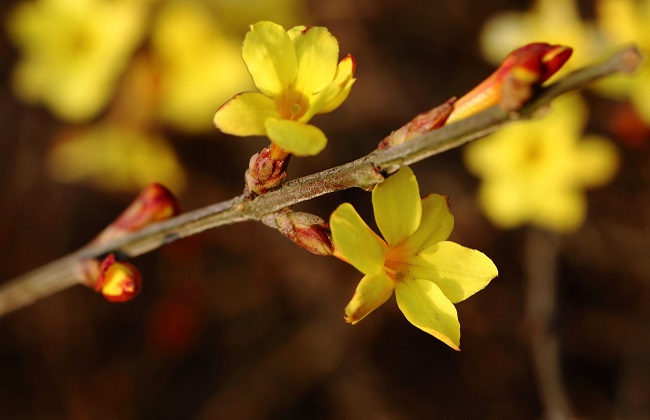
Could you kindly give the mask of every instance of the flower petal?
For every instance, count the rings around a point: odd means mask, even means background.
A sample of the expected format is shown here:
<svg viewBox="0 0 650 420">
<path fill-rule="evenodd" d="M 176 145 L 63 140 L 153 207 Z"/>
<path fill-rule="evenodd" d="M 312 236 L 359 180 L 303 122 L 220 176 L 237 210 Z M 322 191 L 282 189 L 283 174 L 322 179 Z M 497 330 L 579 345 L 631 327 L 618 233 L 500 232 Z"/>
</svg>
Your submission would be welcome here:
<svg viewBox="0 0 650 420">
<path fill-rule="evenodd" d="M 294 81 L 298 68 L 295 50 L 292 42 L 282 26 L 269 21 L 263 21 L 252 25 L 250 30 L 246 35 L 242 50 L 242 56 L 252 77 L 255 84 L 260 91 L 269 96 L 277 96 Z"/>
<path fill-rule="evenodd" d="M 428 268 L 422 264 L 411 271 L 411 275 L 421 278 L 425 278 L 434 282 L 451 302 L 456 303 L 465 299 L 484 288 L 494 278 L 498 275 L 498 271 L 494 263 L 484 254 L 479 251 L 471 249 L 449 241 L 444 241 L 432 245 L 421 253 L 419 257 L 428 263 Z"/>
<path fill-rule="evenodd" d="M 580 141 L 576 146 L 576 157 L 574 163 L 574 169 L 575 177 L 581 181 L 584 185 L 589 187 L 598 186 L 605 184 L 611 180 L 619 166 L 619 159 L 617 150 L 613 144 L 602 137 L 594 136 L 587 136 Z"/>
<path fill-rule="evenodd" d="M 270 140 L 275 144 L 288 152 L 298 156 L 309 156 L 316 155 L 326 147 L 327 139 L 322 131 L 318 128 L 314 126 L 296 121 L 276 119 L 267 119 L 265 125 L 267 134 Z"/>
<path fill-rule="evenodd" d="M 322 101 L 323 105 L 315 103 L 311 106 L 318 109 L 317 113 L 322 114 L 330 112 L 337 108 L 346 100 L 353 85 L 356 80 L 353 76 L 355 70 L 356 64 L 353 56 L 348 55 L 338 64 L 337 73 L 334 80 L 331 85 L 333 92 L 326 95 L 324 94 L 319 95 L 318 100 Z"/>
<path fill-rule="evenodd" d="M 348 203 L 343 203 L 332 214 L 330 218 L 330 226 L 332 233 L 332 240 L 336 251 L 340 254 L 353 266 L 366 275 L 375 275 L 379 272 L 383 272 L 384 258 L 388 251 L 388 245 L 372 231 L 358 214 L 352 205 Z"/>
<path fill-rule="evenodd" d="M 587 202 L 584 192 L 568 189 L 562 190 L 550 191 L 542 198 L 537 201 L 537 207 L 532 202 L 528 209 L 530 216 L 530 222 L 535 225 L 556 231 L 568 233 L 576 230 L 581 226 L 585 219 L 587 214 Z"/>
<path fill-rule="evenodd" d="M 436 285 L 430 281 L 418 279 L 408 279 L 396 283 L 396 299 L 399 307 L 409 322 L 418 328 L 432 335 L 454 349 L 459 351 L 460 329 L 456 308 Z"/>
<path fill-rule="evenodd" d="M 386 302 L 393 292 L 394 288 L 394 283 L 386 274 L 383 270 L 376 274 L 364 276 L 357 287 L 354 296 L 345 308 L 345 321 L 354 325 L 360 321 L 371 312 Z"/>
<path fill-rule="evenodd" d="M 325 27 L 308 27 L 295 34 L 293 40 L 292 38 L 298 65 L 298 70 L 294 84 L 296 90 L 308 96 L 312 95 L 322 90 L 332 82 L 336 74 L 339 49 L 337 40 Z"/>
<path fill-rule="evenodd" d="M 353 78 L 353 74 L 355 65 L 354 60 L 349 54 L 340 64 L 334 81 L 317 94 L 311 97 L 308 111 L 300 117 L 300 121 L 309 121 L 315 115 L 330 112 L 337 108 L 347 97 L 356 79 Z"/>
<path fill-rule="evenodd" d="M 448 198 L 445 196 L 437 194 L 429 194 L 421 200 L 422 206 L 422 216 L 420 224 L 417 230 L 406 241 L 403 248 L 405 253 L 411 255 L 415 255 L 419 253 L 424 249 L 438 242 L 446 240 L 452 232 L 454 225 L 454 219 L 449 209 Z"/>
<path fill-rule="evenodd" d="M 218 129 L 225 133 L 239 136 L 266 135 L 265 121 L 270 118 L 277 119 L 281 118 L 274 101 L 269 97 L 257 92 L 245 92 L 237 95 L 221 106 L 217 111 L 214 117 L 214 123 Z"/>
<path fill-rule="evenodd" d="M 390 246 L 394 247 L 416 231 L 421 221 L 422 208 L 417 180 L 410 168 L 404 167 L 376 187 L 372 193 L 372 200 L 376 222 L 384 238 Z"/>
</svg>

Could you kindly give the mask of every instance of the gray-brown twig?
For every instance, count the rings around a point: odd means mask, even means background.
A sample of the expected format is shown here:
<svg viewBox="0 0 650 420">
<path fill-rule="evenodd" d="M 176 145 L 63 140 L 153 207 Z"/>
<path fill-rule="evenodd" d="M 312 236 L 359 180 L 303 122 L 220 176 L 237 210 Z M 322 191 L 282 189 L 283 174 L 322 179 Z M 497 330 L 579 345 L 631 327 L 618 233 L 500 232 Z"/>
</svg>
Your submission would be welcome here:
<svg viewBox="0 0 650 420">
<path fill-rule="evenodd" d="M 513 121 L 530 118 L 540 109 L 546 106 L 555 98 L 567 92 L 578 90 L 599 79 L 615 73 L 632 73 L 642 61 L 642 54 L 634 45 L 617 51 L 604 61 L 574 72 L 537 93 L 522 109 L 515 113 L 505 111 L 499 107 L 494 107 L 470 117 L 422 135 L 396 147 L 375 151 L 355 161 L 311 175 L 285 183 L 273 191 L 248 200 L 243 194 L 230 200 L 185 213 L 169 220 L 151 225 L 139 231 L 102 246 L 88 246 L 33 271 L 5 283 L 0 289 L 0 316 L 30 304 L 39 299 L 79 283 L 77 268 L 79 260 L 100 257 L 112 252 L 124 258 L 134 257 L 158 248 L 170 242 L 220 226 L 248 220 L 259 220 L 266 215 L 292 205 L 329 193 L 355 187 L 369 189 L 400 168 L 490 134 L 504 125 Z"/>
</svg>

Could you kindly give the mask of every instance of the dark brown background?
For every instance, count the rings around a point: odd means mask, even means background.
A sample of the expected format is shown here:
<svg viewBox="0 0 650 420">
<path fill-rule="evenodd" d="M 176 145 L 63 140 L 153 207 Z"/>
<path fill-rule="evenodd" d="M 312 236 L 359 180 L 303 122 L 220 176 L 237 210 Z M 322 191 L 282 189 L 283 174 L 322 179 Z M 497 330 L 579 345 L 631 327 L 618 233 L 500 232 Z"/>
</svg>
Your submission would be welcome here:
<svg viewBox="0 0 650 420">
<path fill-rule="evenodd" d="M 462 329 L 461 352 L 456 352 L 407 323 L 392 300 L 355 327 L 343 323 L 343 310 L 361 275 L 338 260 L 310 255 L 261 224 L 245 223 L 204 233 L 135 259 L 145 279 L 144 292 L 127 304 L 111 304 L 79 285 L 0 319 L 0 417 L 6 419 L 324 418 L 537 418 L 543 413 L 526 340 L 522 251 L 526 230 L 498 231 L 481 216 L 473 200 L 478 181 L 466 172 L 457 149 L 413 166 L 423 192 L 449 194 L 457 224 L 451 240 L 487 253 L 499 267 L 500 276 L 483 291 L 457 307 Z M 647 418 L 650 405 L 650 284 L 648 131 L 642 127 L 632 133 L 636 147 L 617 141 L 624 162 L 612 185 L 589 192 L 590 218 L 582 230 L 562 240 L 558 310 L 554 325 L 561 340 L 564 379 L 575 413 L 584 418 Z M 339 40 L 342 52 L 356 56 L 358 81 L 348 101 L 337 112 L 313 119 L 331 139 L 326 151 L 317 157 L 292 160 L 289 177 L 298 177 L 352 160 L 371 151 L 381 138 L 419 112 L 469 89 L 494 69 L 483 61 L 476 39 L 484 20 L 501 9 L 524 9 L 528 2 L 504 1 L 491 2 L 390 0 L 336 1 L 307 3 L 308 24 L 326 25 Z M 102 192 L 83 185 L 61 185 L 51 180 L 43 167 L 54 134 L 65 126 L 44 109 L 20 104 L 12 95 L 8 79 L 17 54 L 3 34 L 0 47 L 0 282 L 7 280 L 79 248 L 111 221 L 134 196 Z M 184 209 L 194 209 L 240 194 L 248 157 L 266 144 L 260 139 L 237 139 L 214 133 L 190 137 L 169 129 L 167 133 L 189 174 L 188 187 L 180 198 Z M 624 139 L 631 134 L 613 128 L 611 114 L 627 115 L 623 105 L 590 95 L 590 131 Z M 297 207 L 326 217 L 340 202 L 349 201 L 370 221 L 369 194 L 345 190 Z M 2 20 L 14 1 L 0 5 Z"/>
</svg>

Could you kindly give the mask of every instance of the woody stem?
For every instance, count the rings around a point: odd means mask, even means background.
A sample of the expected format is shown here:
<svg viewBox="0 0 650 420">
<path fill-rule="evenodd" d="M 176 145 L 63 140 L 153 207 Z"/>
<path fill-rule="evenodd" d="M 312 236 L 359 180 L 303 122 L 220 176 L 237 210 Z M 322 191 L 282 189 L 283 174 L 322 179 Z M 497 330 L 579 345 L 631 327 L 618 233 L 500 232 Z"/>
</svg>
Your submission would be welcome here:
<svg viewBox="0 0 650 420">
<path fill-rule="evenodd" d="M 289 182 L 268 193 L 252 198 L 242 195 L 223 202 L 185 213 L 174 218 L 151 225 L 143 229 L 101 246 L 85 247 L 69 255 L 5 283 L 0 288 L 0 315 L 30 304 L 37 300 L 79 283 L 76 271 L 80 260 L 105 256 L 111 252 L 124 258 L 131 258 L 153 250 L 173 241 L 224 225 L 250 220 L 260 220 L 267 214 L 322 195 L 354 187 L 369 189 L 383 181 L 384 177 L 395 172 L 403 167 L 485 136 L 514 121 L 531 118 L 539 109 L 543 108 L 560 95 L 583 88 L 590 83 L 614 73 L 632 73 L 642 60 L 642 55 L 636 46 L 629 46 L 616 52 L 603 62 L 589 66 L 574 72 L 537 93 L 518 113 L 507 112 L 497 106 L 462 120 L 424 134 L 398 146 L 382 150 L 376 150 L 358 160 Z"/>
</svg>

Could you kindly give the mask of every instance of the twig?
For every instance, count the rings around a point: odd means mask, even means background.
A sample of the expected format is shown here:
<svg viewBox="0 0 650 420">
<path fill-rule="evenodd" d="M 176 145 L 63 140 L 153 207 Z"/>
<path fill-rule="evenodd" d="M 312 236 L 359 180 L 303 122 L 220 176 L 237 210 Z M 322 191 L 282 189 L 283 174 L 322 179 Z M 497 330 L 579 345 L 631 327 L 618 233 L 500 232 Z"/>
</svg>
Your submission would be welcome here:
<svg viewBox="0 0 650 420">
<path fill-rule="evenodd" d="M 526 324 L 528 328 L 529 338 L 534 367 L 540 394 L 545 410 L 544 418 L 561 420 L 573 418 L 563 382 L 560 353 L 560 344 L 556 332 L 556 314 L 557 262 L 559 242 L 559 237 L 553 233 L 544 232 L 531 228 L 527 232 L 525 258 L 525 268 L 527 280 L 526 293 Z"/>
<path fill-rule="evenodd" d="M 615 53 L 603 62 L 582 69 L 568 75 L 556 83 L 542 90 L 525 106 L 518 113 L 509 113 L 498 107 L 492 108 L 468 118 L 448 125 L 413 139 L 399 146 L 383 150 L 377 150 L 355 161 L 283 184 L 278 189 L 250 200 L 243 195 L 224 202 L 208 206 L 153 225 L 100 247 L 85 247 L 76 252 L 10 281 L 0 287 L 0 316 L 78 283 L 76 268 L 80 259 L 101 257 L 112 251 L 122 258 L 131 258 L 158 248 L 170 242 L 220 226 L 248 220 L 259 220 L 265 215 L 295 204 L 329 193 L 355 187 L 369 189 L 400 168 L 490 134 L 509 122 L 529 118 L 559 95 L 582 88 L 587 84 L 612 74 L 621 72 L 632 73 L 642 60 L 642 53 L 634 46 L 630 46 Z"/>
</svg>

